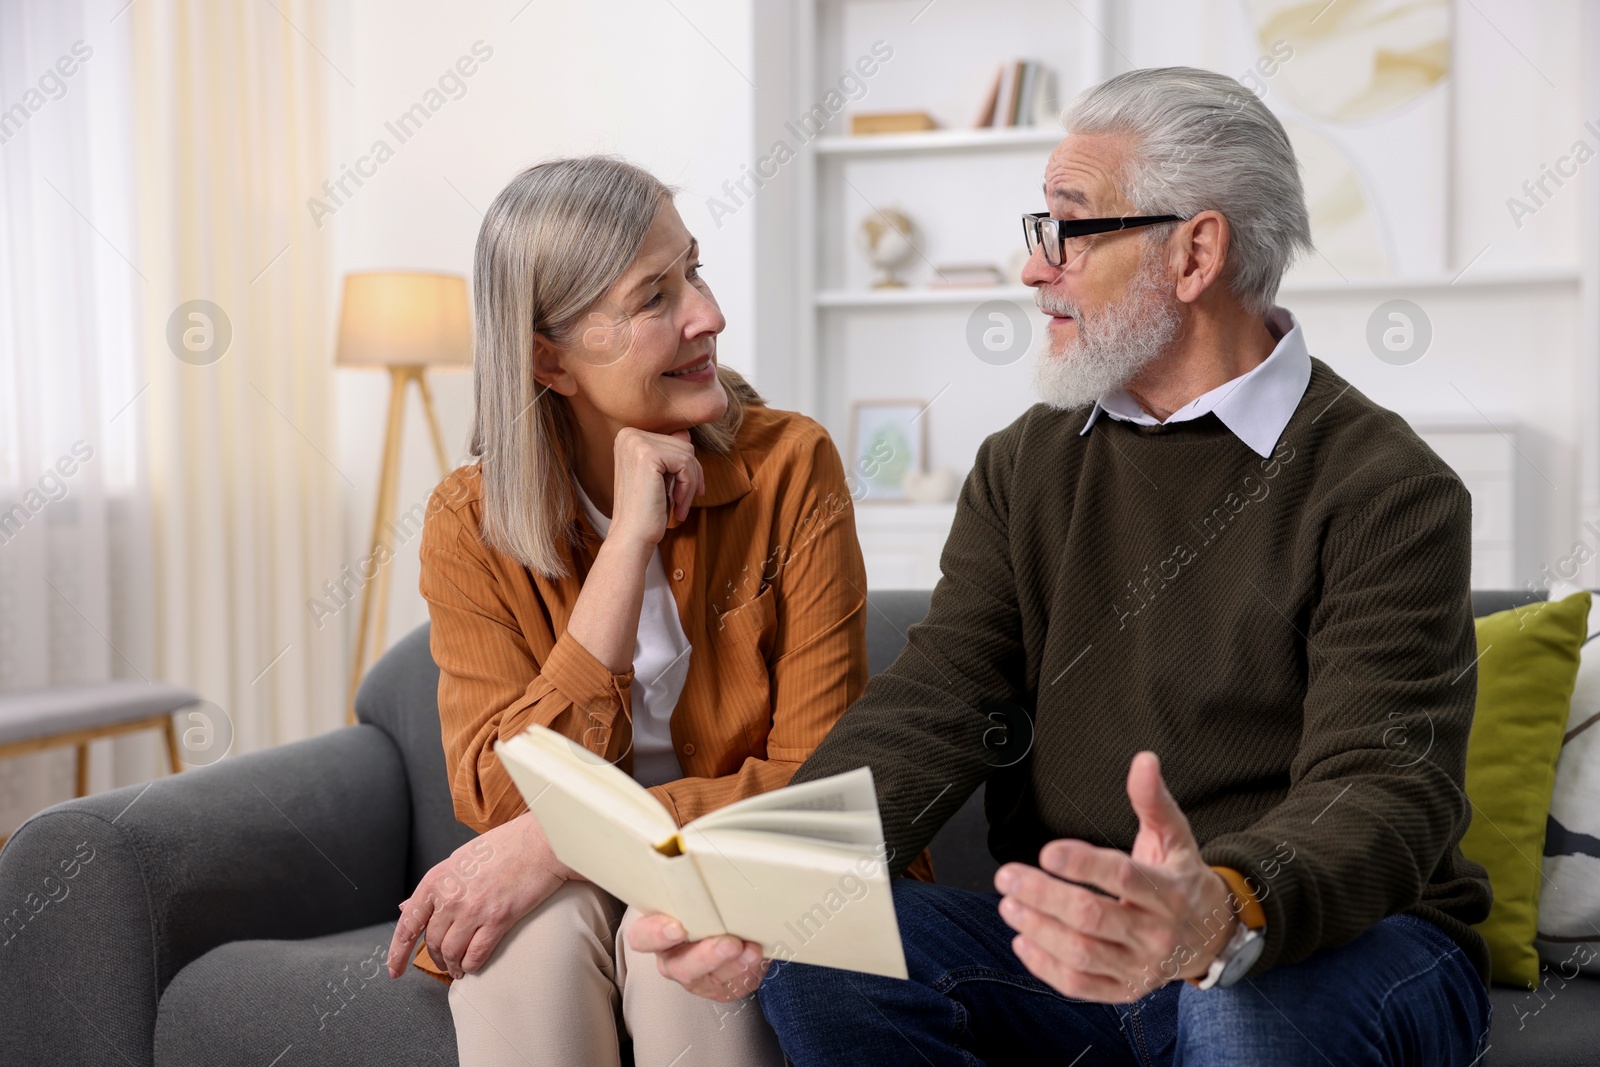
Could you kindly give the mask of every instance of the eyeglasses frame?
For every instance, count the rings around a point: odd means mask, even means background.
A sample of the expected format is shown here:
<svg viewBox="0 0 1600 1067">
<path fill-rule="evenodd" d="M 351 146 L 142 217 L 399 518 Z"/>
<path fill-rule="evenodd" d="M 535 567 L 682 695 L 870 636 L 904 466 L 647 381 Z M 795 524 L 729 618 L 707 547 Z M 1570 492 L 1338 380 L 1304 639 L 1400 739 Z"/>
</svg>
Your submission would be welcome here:
<svg viewBox="0 0 1600 1067">
<path fill-rule="evenodd" d="M 1043 231 L 1044 223 L 1055 225 L 1058 249 L 1064 248 L 1067 239 L 1175 221 L 1188 221 L 1193 216 L 1162 215 L 1088 219 L 1055 219 L 1047 212 L 1022 214 L 1026 244 L 1031 255 L 1036 246 L 1044 248 L 1046 261 L 1050 266 L 1060 268 L 1064 264 L 1060 262 L 1051 262 Z"/>
</svg>

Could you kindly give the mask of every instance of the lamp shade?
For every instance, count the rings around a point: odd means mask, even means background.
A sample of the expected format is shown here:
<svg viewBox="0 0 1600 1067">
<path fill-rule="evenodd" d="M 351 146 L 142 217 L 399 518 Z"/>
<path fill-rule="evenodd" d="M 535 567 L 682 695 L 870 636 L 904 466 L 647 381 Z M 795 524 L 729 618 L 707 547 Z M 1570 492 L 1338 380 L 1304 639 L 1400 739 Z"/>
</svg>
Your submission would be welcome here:
<svg viewBox="0 0 1600 1067">
<path fill-rule="evenodd" d="M 461 275 L 403 271 L 349 273 L 345 278 L 336 360 L 339 366 L 465 365 L 471 362 L 472 337 L 466 281 Z"/>
</svg>

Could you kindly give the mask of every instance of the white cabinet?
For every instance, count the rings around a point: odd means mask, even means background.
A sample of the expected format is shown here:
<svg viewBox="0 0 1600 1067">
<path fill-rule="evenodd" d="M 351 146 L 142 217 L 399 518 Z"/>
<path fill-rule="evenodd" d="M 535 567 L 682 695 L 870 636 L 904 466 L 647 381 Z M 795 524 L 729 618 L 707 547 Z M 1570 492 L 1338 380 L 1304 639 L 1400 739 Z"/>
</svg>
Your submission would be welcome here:
<svg viewBox="0 0 1600 1067">
<path fill-rule="evenodd" d="M 1472 497 L 1472 587 L 1476 589 L 1508 589 L 1514 587 L 1516 428 L 1504 422 L 1497 426 L 1478 424 L 1413 424 L 1414 430 L 1462 480 Z"/>
<path fill-rule="evenodd" d="M 940 577 L 939 558 L 955 514 L 955 503 L 927 505 L 882 503 L 857 505 L 854 511 L 857 531 L 865 559 L 869 590 L 896 589 L 931 589 Z"/>
</svg>

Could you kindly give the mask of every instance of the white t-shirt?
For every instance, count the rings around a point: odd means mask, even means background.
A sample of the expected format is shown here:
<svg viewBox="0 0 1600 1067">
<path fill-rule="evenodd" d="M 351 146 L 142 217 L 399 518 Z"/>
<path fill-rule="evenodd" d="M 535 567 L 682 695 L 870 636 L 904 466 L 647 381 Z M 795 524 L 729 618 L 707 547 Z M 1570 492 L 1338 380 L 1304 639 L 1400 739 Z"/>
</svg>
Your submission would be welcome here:
<svg viewBox="0 0 1600 1067">
<path fill-rule="evenodd" d="M 646 566 L 642 605 L 633 659 L 634 675 L 631 692 L 634 779 L 648 787 L 683 777 L 670 734 L 670 719 L 685 682 L 692 646 L 683 628 L 657 545 Z M 580 500 L 593 527 L 603 540 L 611 524 L 574 480 Z"/>
</svg>

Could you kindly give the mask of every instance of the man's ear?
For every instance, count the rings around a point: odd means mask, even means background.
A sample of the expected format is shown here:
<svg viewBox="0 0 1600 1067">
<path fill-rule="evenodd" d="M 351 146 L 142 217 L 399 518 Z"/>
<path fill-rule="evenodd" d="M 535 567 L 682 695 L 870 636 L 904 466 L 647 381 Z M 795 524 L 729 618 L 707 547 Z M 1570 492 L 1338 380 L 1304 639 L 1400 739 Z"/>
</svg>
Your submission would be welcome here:
<svg viewBox="0 0 1600 1067">
<path fill-rule="evenodd" d="M 1221 277 L 1231 241 L 1231 229 L 1225 216 L 1213 209 L 1198 213 L 1178 230 L 1177 266 L 1175 296 L 1186 304 L 1194 302 Z"/>
<path fill-rule="evenodd" d="M 531 358 L 533 362 L 534 376 L 540 386 L 569 397 L 577 392 L 577 384 L 565 365 L 564 353 L 542 333 L 535 333 Z"/>
</svg>

